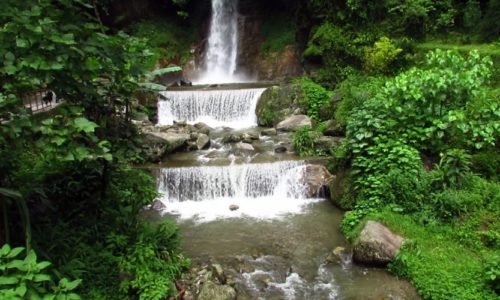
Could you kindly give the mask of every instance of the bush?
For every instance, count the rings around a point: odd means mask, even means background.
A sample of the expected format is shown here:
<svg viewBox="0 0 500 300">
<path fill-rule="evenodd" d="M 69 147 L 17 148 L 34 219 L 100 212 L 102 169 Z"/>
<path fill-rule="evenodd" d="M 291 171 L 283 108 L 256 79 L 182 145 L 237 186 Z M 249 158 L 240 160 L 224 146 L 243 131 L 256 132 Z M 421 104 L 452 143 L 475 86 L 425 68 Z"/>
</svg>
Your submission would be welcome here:
<svg viewBox="0 0 500 300">
<path fill-rule="evenodd" d="M 361 108 L 364 102 L 371 98 L 380 91 L 387 78 L 380 77 L 351 76 L 339 84 L 336 88 L 334 93 L 340 95 L 341 99 L 335 111 L 335 120 L 343 126 L 347 125 L 348 120 L 352 112 Z"/>
<path fill-rule="evenodd" d="M 365 50 L 364 63 L 364 68 L 367 72 L 375 74 L 382 73 L 389 73 L 391 65 L 397 58 L 403 50 L 401 48 L 397 48 L 394 44 L 389 38 L 385 37 L 381 37 L 378 41 L 375 42 L 373 47 L 368 48 Z"/>
<path fill-rule="evenodd" d="M 295 81 L 295 83 L 300 85 L 303 92 L 303 98 L 299 99 L 299 104 L 304 107 L 305 107 L 307 111 L 307 115 L 316 121 L 325 120 L 331 119 L 333 115 L 333 108 L 330 101 L 332 93 L 310 79 L 311 78 L 303 77 Z"/>
<path fill-rule="evenodd" d="M 295 151 L 299 153 L 300 156 L 310 156 L 320 154 L 315 147 L 315 143 L 319 135 L 316 131 L 312 131 L 310 127 L 306 126 L 296 131 L 293 135 L 293 144 Z"/>
<path fill-rule="evenodd" d="M 25 249 L 21 247 L 12 249 L 7 243 L 0 250 L 0 298 L 5 299 L 58 299 L 77 300 L 81 298 L 74 291 L 82 281 L 78 279 L 70 282 L 67 278 L 63 278 L 56 284 L 52 278 L 49 267 L 52 263 L 45 261 L 38 262 L 36 253 L 31 249 L 24 258 L 20 257 Z"/>
<path fill-rule="evenodd" d="M 458 217 L 471 212 L 483 206 L 483 200 L 481 196 L 477 194 L 468 191 L 454 190 L 448 189 L 440 193 L 433 195 L 431 200 L 433 209 L 436 215 L 443 220 L 449 220 L 453 218 Z"/>
</svg>

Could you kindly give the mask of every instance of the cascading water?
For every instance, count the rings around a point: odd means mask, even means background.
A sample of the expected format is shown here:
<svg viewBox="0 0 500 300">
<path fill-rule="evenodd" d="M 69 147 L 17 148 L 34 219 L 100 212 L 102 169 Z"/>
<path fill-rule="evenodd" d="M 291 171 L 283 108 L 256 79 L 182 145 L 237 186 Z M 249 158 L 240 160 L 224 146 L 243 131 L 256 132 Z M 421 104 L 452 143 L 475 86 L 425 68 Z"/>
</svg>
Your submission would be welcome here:
<svg viewBox="0 0 500 300">
<path fill-rule="evenodd" d="M 251 127 L 257 125 L 257 120 L 255 114 L 255 110 L 258 100 L 265 89 L 241 89 L 237 90 L 223 90 L 201 91 L 171 91 L 163 92 L 163 96 L 168 100 L 160 100 L 158 103 L 158 123 L 162 125 L 172 124 L 173 120 L 185 120 L 191 123 L 203 122 L 212 127 L 225 126 L 238 129 Z"/>
<path fill-rule="evenodd" d="M 236 75 L 236 71 L 238 52 L 238 14 L 237 12 L 238 0 L 212 0 L 212 13 L 210 30 L 208 38 L 208 45 L 205 60 L 205 71 L 199 83 L 227 83 L 242 82 Z"/>
<path fill-rule="evenodd" d="M 158 181 L 158 190 L 163 194 L 162 201 L 166 206 L 168 211 L 175 214 L 179 214 L 181 218 L 190 218 L 197 217 L 202 220 L 209 221 L 219 218 L 241 216 L 245 215 L 258 218 L 271 218 L 290 213 L 299 213 L 304 205 L 318 199 L 305 199 L 304 194 L 305 187 L 301 180 L 305 167 L 304 163 L 297 161 L 283 161 L 272 163 L 235 165 L 227 166 L 211 166 L 162 169 Z M 238 205 L 239 209 L 234 212 L 229 210 L 229 205 Z"/>
</svg>

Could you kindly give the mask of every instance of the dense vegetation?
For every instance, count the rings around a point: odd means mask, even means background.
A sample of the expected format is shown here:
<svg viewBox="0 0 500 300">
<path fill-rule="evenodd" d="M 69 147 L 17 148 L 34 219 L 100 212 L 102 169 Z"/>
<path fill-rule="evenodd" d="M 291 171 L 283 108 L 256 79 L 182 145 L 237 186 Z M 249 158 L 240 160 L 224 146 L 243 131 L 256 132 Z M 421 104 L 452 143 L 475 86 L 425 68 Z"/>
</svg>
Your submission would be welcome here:
<svg viewBox="0 0 500 300">
<path fill-rule="evenodd" d="M 23 1 L 5 0 L 0 5 L 0 55 L 2 59 L 0 67 L 0 206 L 1 214 L 0 243 L 0 299 L 80 299 L 122 299 L 126 298 L 163 299 L 174 292 L 173 281 L 188 262 L 180 255 L 177 227 L 171 222 L 153 225 L 140 219 L 139 210 L 157 197 L 153 178 L 147 173 L 131 169 L 130 163 L 139 159 L 134 155 L 136 130 L 130 125 L 130 111 L 134 105 L 136 93 L 154 85 L 145 82 L 153 53 L 147 49 L 148 41 L 106 28 L 102 23 L 100 12 L 106 6 L 97 6 L 95 1 L 58 0 Z M 22 105 L 31 93 L 45 87 L 51 88 L 64 103 L 52 112 L 33 115 Z"/>
<path fill-rule="evenodd" d="M 497 14 L 498 1 L 367 1 L 311 1 L 307 3 L 307 21 L 313 24 L 304 53 L 305 62 L 312 64 L 310 78 L 299 81 L 307 96 L 306 111 L 315 122 L 314 128 L 303 128 L 294 135 L 294 145 L 302 155 L 329 154 L 316 152 L 315 142 L 322 127 L 328 119 L 345 128 L 346 141 L 331 154 L 331 170 L 344 174 L 341 193 L 334 201 L 347 211 L 342 223 L 342 230 L 354 240 L 367 219 L 379 220 L 408 239 L 403 249 L 390 267 L 395 274 L 410 279 L 424 299 L 496 299 L 500 290 L 500 271 L 498 251 L 500 244 L 500 186 L 498 181 L 500 155 L 498 145 L 500 134 L 500 94 L 498 62 L 500 58 L 499 22 L 491 18 Z M 327 116 L 319 116 L 317 112 L 328 112 Z M 340 97 L 341 101 L 331 102 Z"/>
</svg>

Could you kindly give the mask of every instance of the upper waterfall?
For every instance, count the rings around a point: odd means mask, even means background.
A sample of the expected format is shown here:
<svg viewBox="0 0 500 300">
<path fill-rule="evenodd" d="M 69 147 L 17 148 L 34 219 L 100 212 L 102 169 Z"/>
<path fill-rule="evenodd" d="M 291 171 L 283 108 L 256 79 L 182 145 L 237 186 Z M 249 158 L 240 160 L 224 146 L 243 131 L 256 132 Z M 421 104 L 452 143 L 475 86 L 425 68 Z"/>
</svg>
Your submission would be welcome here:
<svg viewBox="0 0 500 300">
<path fill-rule="evenodd" d="M 169 91 L 161 93 L 167 99 L 158 101 L 158 123 L 162 125 L 172 124 L 173 120 L 185 120 L 190 123 L 203 122 L 212 127 L 217 127 L 224 126 L 237 129 L 253 127 L 257 125 L 257 118 L 255 114 L 256 105 L 261 95 L 265 89 L 260 88 L 256 89 L 213 90 L 207 91 Z"/>
<path fill-rule="evenodd" d="M 205 58 L 205 69 L 198 83 L 233 83 L 242 81 L 236 74 L 237 61 L 238 57 L 238 10 L 238 0 L 212 0 L 212 11 L 210 29 L 208 39 L 208 45 Z"/>
</svg>

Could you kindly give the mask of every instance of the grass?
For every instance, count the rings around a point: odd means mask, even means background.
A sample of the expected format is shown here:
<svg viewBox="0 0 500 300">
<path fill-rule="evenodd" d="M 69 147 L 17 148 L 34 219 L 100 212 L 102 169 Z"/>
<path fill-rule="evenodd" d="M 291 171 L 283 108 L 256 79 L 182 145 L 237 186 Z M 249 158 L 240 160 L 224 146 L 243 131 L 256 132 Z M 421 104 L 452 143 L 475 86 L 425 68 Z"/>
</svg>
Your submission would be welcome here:
<svg viewBox="0 0 500 300">
<path fill-rule="evenodd" d="M 397 259 L 390 266 L 390 270 L 399 276 L 410 279 L 422 297 L 426 299 L 498 299 L 498 295 L 489 287 L 485 275 L 485 267 L 487 262 L 493 259 L 495 252 L 495 247 L 491 249 L 474 243 L 470 244 L 461 240 L 459 236 L 465 237 L 475 241 L 473 237 L 477 235 L 477 226 L 470 226 L 470 222 L 460 222 L 449 224 L 438 223 L 424 226 L 415 222 L 410 216 L 398 214 L 387 210 L 371 214 L 366 219 L 376 220 L 385 224 L 395 232 L 404 236 L 407 240 Z M 479 220 L 492 212 L 482 211 L 469 216 L 468 220 Z M 348 235 L 352 238 L 360 232 L 361 224 Z"/>
</svg>

